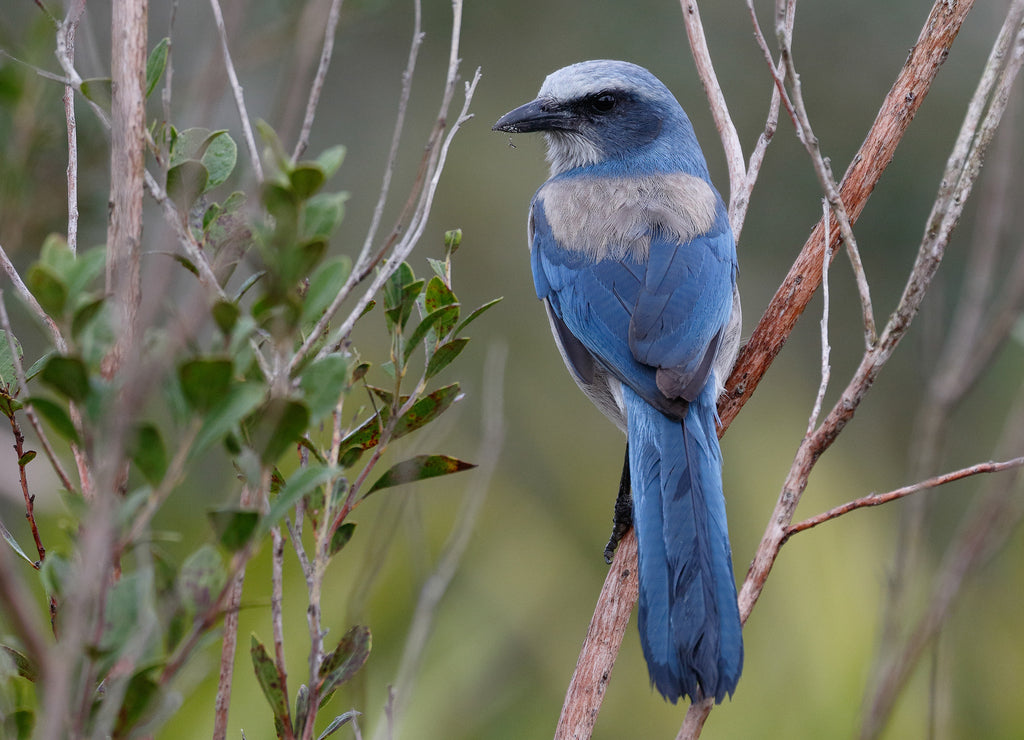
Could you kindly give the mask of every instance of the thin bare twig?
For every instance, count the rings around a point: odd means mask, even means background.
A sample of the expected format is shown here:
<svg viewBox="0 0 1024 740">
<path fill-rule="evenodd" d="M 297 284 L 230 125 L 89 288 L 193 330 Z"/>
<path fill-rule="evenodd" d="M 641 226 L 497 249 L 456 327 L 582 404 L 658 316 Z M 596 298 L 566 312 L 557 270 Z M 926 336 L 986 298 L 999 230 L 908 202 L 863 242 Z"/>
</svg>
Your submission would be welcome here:
<svg viewBox="0 0 1024 740">
<path fill-rule="evenodd" d="M 308 147 L 310 135 L 326 76 L 333 52 L 335 40 L 335 34 L 340 15 L 342 0 L 332 0 L 325 29 L 324 40 L 317 71 L 313 81 L 311 87 L 301 131 L 292 156 L 293 161 L 298 160 Z"/>
<path fill-rule="evenodd" d="M 284 648 L 283 605 L 283 580 L 284 544 L 280 526 L 276 525 L 271 530 L 272 547 L 271 606 L 272 635 L 274 647 L 274 663 L 283 694 L 288 697 L 287 680 L 287 671 Z M 285 735 L 291 734 L 291 727 L 289 727 Z"/>
<path fill-rule="evenodd" d="M 66 171 L 68 190 L 67 194 L 68 214 L 67 244 L 73 254 L 77 252 L 77 239 L 79 212 L 78 207 L 78 157 L 77 128 L 75 106 L 75 89 L 73 85 L 65 85 L 63 95 L 66 122 L 68 149 L 68 163 Z M 69 5 L 67 13 L 58 31 L 58 54 L 64 54 L 74 64 L 75 37 L 80 20 L 85 8 L 85 0 L 75 0 Z"/>
<path fill-rule="evenodd" d="M 355 262 L 353 272 L 369 258 L 390 192 L 390 186 L 397 160 L 398 149 L 401 141 L 418 53 L 424 37 L 422 30 L 422 15 L 421 0 L 414 0 L 414 26 L 406 66 L 402 76 L 402 83 L 395 123 L 380 190 L 369 228 L 358 258 Z"/>
<path fill-rule="evenodd" d="M 67 349 L 67 344 L 59 328 L 56 323 L 41 306 L 25 284 L 16 268 L 0 244 L 0 263 L 19 296 L 32 311 L 42 322 L 49 332 L 54 345 L 61 353 L 65 353 Z"/>
<path fill-rule="evenodd" d="M 828 274 L 832 255 L 830 248 L 826 248 L 823 255 L 822 274 L 822 287 L 823 309 L 820 325 L 821 329 L 821 377 L 817 393 L 808 422 L 806 435 L 812 434 L 817 424 L 826 392 L 828 387 L 831 371 L 830 367 L 829 320 L 830 300 Z M 828 201 L 822 200 L 823 218 L 828 224 Z M 831 240 L 827 229 L 824 243 L 829 244 Z"/>
<path fill-rule="evenodd" d="M 784 3 L 780 0 L 776 12 L 776 35 L 780 48 L 781 64 L 777 66 L 773 61 L 751 3 L 748 3 L 756 39 L 775 82 L 783 104 L 796 127 L 798 138 L 810 156 L 815 173 L 836 218 L 854 273 L 862 308 L 866 347 L 870 348 L 878 338 L 871 303 L 869 287 L 852 229 L 852 222 L 832 173 L 829 161 L 822 156 L 818 139 L 813 131 L 803 98 L 800 78 L 796 71 L 791 45 L 792 37 L 792 15 L 795 11 L 795 0 Z M 785 69 L 785 77 L 780 73 L 780 69 Z M 788 82 L 791 91 L 785 90 Z"/>
<path fill-rule="evenodd" d="M 681 0 L 684 22 L 691 50 L 715 123 L 720 135 L 726 157 L 730 186 L 729 210 L 730 222 L 734 235 L 740 233 L 745 215 L 747 203 L 737 201 L 743 193 L 747 175 L 741 144 L 738 134 L 729 112 L 726 100 L 717 78 L 708 47 L 696 0 Z"/>
<path fill-rule="evenodd" d="M 965 478 L 981 474 L 994 473 L 1024 466 L 1024 456 L 1004 461 L 980 463 L 925 480 L 884 493 L 874 493 L 846 503 L 787 527 L 783 544 L 793 535 L 807 530 L 857 509 L 876 506 L 896 500 L 924 490 L 930 490 L 942 485 Z"/>
<path fill-rule="evenodd" d="M 209 0 L 214 17 L 221 45 L 222 53 L 231 88 L 243 131 L 243 135 L 247 146 L 255 175 L 258 183 L 262 184 L 264 180 L 264 175 L 258 149 L 255 142 L 250 119 L 245 103 L 243 91 L 238 79 L 231 56 L 228 41 L 227 32 L 219 0 Z"/>
</svg>

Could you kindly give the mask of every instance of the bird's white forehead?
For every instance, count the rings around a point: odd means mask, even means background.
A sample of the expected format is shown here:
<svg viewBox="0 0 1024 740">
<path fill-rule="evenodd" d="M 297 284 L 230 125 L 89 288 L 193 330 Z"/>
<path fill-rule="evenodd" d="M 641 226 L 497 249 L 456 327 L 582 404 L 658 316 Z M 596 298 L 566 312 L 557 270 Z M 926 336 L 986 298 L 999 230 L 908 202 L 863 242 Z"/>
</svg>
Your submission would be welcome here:
<svg viewBox="0 0 1024 740">
<path fill-rule="evenodd" d="M 568 100 L 608 89 L 625 88 L 641 93 L 654 91 L 660 84 L 652 74 L 642 67 L 626 62 L 606 60 L 597 60 L 570 65 L 548 75 L 541 87 L 538 97 L 559 100 Z"/>
</svg>

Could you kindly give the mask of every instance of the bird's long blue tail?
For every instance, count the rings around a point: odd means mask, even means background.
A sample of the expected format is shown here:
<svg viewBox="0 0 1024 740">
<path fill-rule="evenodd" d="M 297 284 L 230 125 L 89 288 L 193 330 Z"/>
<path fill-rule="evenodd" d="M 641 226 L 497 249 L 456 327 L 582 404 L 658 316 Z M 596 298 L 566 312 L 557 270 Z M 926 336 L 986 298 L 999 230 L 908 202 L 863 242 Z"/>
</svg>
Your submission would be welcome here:
<svg viewBox="0 0 1024 740">
<path fill-rule="evenodd" d="M 685 694 L 695 701 L 714 696 L 717 703 L 733 691 L 741 673 L 743 657 L 742 638 L 729 543 L 721 474 L 722 459 L 716 431 L 716 412 L 713 383 L 708 384 L 680 422 L 662 414 L 625 385 L 623 389 L 627 411 L 630 466 L 633 495 L 633 515 L 639 550 L 639 627 L 642 647 L 654 686 L 672 703 Z"/>
</svg>

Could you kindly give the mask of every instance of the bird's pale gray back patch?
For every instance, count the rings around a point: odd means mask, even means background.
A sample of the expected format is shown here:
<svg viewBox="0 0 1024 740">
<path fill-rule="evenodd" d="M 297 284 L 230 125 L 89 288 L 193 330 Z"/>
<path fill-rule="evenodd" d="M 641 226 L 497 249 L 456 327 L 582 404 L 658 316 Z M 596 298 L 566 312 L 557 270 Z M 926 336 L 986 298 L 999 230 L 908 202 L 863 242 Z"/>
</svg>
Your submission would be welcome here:
<svg viewBox="0 0 1024 740">
<path fill-rule="evenodd" d="M 713 190 L 704 179 L 682 173 L 638 177 L 578 177 L 549 181 L 539 192 L 552 233 L 562 247 L 583 253 L 595 260 L 632 258 L 639 261 L 647 260 L 652 230 L 657 229 L 665 236 L 686 242 L 708 231 L 714 224 L 717 200 Z"/>
</svg>

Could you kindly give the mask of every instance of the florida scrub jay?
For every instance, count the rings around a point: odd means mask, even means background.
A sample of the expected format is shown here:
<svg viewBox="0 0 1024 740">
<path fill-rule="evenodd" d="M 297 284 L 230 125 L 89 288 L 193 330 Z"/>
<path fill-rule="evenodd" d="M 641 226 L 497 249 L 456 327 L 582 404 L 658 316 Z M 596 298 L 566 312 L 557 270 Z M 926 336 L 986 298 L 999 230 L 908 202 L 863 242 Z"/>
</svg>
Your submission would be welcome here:
<svg viewBox="0 0 1024 740">
<path fill-rule="evenodd" d="M 716 432 L 716 401 L 739 348 L 740 319 L 735 246 L 723 201 L 711 183 L 704 158 L 686 114 L 666 87 L 646 69 L 625 62 L 601 60 L 570 65 L 547 76 L 536 99 L 500 117 L 493 129 L 513 133 L 544 132 L 551 175 L 531 201 L 528 231 L 533 278 L 563 359 L 578 386 L 627 436 L 627 467 L 622 482 L 632 486 L 632 516 L 639 548 L 639 629 L 652 684 L 668 699 L 714 697 L 718 702 L 734 690 L 742 668 L 743 648 L 721 478 L 722 459 Z"/>
</svg>

